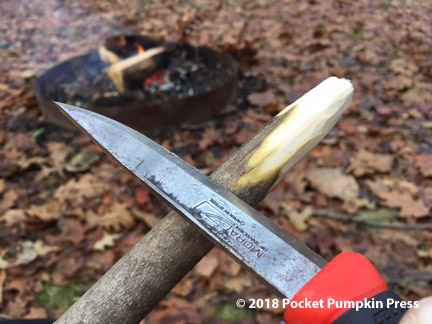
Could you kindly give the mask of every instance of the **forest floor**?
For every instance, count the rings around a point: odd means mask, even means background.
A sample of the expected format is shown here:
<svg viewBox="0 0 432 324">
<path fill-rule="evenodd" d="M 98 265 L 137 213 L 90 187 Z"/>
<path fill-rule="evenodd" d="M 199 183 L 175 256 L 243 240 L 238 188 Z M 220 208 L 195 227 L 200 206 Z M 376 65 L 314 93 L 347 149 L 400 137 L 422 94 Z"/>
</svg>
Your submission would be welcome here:
<svg viewBox="0 0 432 324">
<path fill-rule="evenodd" d="M 258 207 L 260 211 L 329 260 L 342 251 L 358 251 L 372 261 L 393 290 L 408 300 L 416 300 L 432 293 L 432 59 L 432 3 L 428 1 L 325 0 L 321 1 L 253 1 L 241 0 L 207 1 L 119 1 L 8 0 L 0 2 L 0 106 L 0 317 L 28 318 L 57 317 L 165 215 L 168 209 L 133 178 L 112 161 L 85 136 L 47 124 L 39 109 L 33 88 L 37 77 L 58 63 L 96 48 L 109 35 L 128 32 L 156 35 L 168 41 L 184 41 L 230 52 L 240 65 L 238 97 L 229 114 L 197 129 L 180 128 L 156 132 L 155 139 L 204 172 L 209 173 L 283 108 L 331 75 L 350 79 L 355 87 L 354 101 L 338 125 L 267 197 Z M 237 309 L 234 302 L 239 298 L 273 297 L 272 293 L 219 249 L 214 249 L 189 273 L 146 319 L 144 323 L 280 323 L 284 309 Z"/>
</svg>

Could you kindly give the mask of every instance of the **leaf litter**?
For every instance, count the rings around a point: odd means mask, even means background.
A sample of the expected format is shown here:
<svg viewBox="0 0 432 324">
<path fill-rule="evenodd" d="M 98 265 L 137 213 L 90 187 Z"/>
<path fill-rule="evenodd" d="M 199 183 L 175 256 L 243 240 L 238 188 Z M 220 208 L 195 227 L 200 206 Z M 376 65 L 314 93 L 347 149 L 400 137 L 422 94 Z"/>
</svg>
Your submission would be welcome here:
<svg viewBox="0 0 432 324">
<path fill-rule="evenodd" d="M 284 107 L 330 75 L 351 79 L 356 90 L 353 105 L 327 138 L 287 176 L 259 206 L 259 210 L 328 259 L 343 251 L 352 250 L 366 255 L 387 279 L 391 287 L 407 300 L 415 300 L 430 294 L 432 237 L 430 230 L 407 230 L 403 225 L 431 225 L 432 191 L 431 62 L 430 58 L 432 25 L 428 23 L 432 7 L 425 1 L 393 1 L 387 4 L 369 0 L 353 1 L 276 1 L 263 4 L 247 1 L 228 1 L 220 5 L 212 2 L 166 4 L 151 2 L 137 8 L 134 3 L 103 1 L 33 1 L 24 5 L 20 1 L 0 3 L 0 18 L 4 21 L 0 73 L 0 265 L 0 313 L 15 317 L 58 316 L 120 257 L 166 214 L 167 208 L 129 175 L 94 147 L 86 136 L 56 128 L 46 123 L 38 108 L 33 90 L 35 78 L 55 64 L 94 48 L 105 37 L 121 30 L 155 33 L 169 41 L 184 41 L 228 51 L 238 60 L 240 68 L 237 100 L 224 117 L 198 129 L 179 129 L 156 132 L 154 138 L 200 169 L 210 172 Z M 274 296 L 221 250 L 214 249 L 191 271 L 148 317 L 147 323 L 181 322 L 186 323 L 280 323 L 282 314 L 273 310 L 245 311 L 234 308 L 234 302 L 258 289 L 262 299 Z M 383 224 L 400 224 L 400 229 L 389 229 L 316 216 L 326 211 Z M 61 21 L 47 16 L 54 8 L 63 16 Z"/>
</svg>

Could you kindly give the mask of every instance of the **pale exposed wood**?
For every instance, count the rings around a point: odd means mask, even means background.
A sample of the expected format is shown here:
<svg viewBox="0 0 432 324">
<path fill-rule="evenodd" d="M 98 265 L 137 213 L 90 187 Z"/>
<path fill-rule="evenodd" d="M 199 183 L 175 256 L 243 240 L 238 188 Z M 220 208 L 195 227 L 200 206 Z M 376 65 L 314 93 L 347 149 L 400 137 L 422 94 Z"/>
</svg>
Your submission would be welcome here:
<svg viewBox="0 0 432 324">
<path fill-rule="evenodd" d="M 94 324 L 111 323 L 134 324 L 139 323 L 159 302 L 213 246 L 196 228 L 174 212 L 170 212 L 136 245 L 122 258 L 82 297 L 55 323 L 61 324 Z M 243 181 L 240 186 L 237 181 L 251 170 L 249 166 L 252 154 L 268 145 L 267 138 L 274 138 L 272 153 L 290 139 L 285 136 L 273 137 L 274 130 L 289 129 L 299 120 L 289 117 L 295 109 L 288 109 L 275 117 L 253 137 L 232 155 L 215 171 L 211 174 L 211 178 L 230 189 L 239 197 L 251 205 L 256 205 L 281 178 L 291 165 L 291 156 L 275 169 L 271 167 L 272 172 L 257 173 L 253 181 Z M 337 89 L 332 93 L 339 96 L 339 100 L 331 106 L 333 113 L 327 115 L 323 110 L 322 121 L 330 119 L 333 125 L 341 113 L 348 107 L 353 91 L 352 87 L 341 96 Z M 305 143 L 297 143 L 298 147 L 292 147 L 296 152 L 301 151 L 301 158 L 308 152 L 301 148 L 308 144 L 309 138 Z M 264 160 L 270 157 L 266 154 L 260 154 L 262 161 L 255 160 L 254 165 L 263 166 Z M 302 114 L 301 110 L 297 110 L 295 114 Z M 263 173 L 262 179 L 256 177 Z M 299 158 L 298 154 L 294 154 L 295 158 Z"/>
<path fill-rule="evenodd" d="M 118 91 L 123 93 L 126 88 L 126 81 L 129 76 L 135 73 L 154 69 L 158 63 L 155 56 L 163 52 L 165 47 L 156 47 L 145 51 L 143 54 L 137 55 L 121 60 L 107 68 L 107 73 L 115 85 Z"/>
<path fill-rule="evenodd" d="M 100 46 L 98 50 L 100 59 L 109 63 L 112 64 L 119 62 L 121 60 L 119 56 L 113 52 L 109 50 L 104 46 Z"/>
</svg>

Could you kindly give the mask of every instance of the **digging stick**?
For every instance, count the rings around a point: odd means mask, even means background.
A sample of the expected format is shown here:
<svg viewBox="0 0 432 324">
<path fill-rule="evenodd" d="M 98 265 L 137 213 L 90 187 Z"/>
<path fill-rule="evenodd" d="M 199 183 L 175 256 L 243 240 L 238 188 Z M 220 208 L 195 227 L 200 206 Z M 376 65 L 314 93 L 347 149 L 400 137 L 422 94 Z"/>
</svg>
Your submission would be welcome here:
<svg viewBox="0 0 432 324">
<path fill-rule="evenodd" d="M 195 227 L 173 212 L 171 212 L 162 220 L 120 260 L 62 316 L 55 322 L 72 324 L 115 323 L 136 324 L 148 314 L 159 302 L 214 245 L 202 236 Z M 231 156 L 216 170 L 212 173 L 211 178 L 230 189 L 239 197 L 251 205 L 256 205 L 283 176 L 286 172 L 316 145 L 334 125 L 351 102 L 353 89 L 349 81 L 331 77 L 286 108 L 267 124 L 253 137 Z"/>
</svg>

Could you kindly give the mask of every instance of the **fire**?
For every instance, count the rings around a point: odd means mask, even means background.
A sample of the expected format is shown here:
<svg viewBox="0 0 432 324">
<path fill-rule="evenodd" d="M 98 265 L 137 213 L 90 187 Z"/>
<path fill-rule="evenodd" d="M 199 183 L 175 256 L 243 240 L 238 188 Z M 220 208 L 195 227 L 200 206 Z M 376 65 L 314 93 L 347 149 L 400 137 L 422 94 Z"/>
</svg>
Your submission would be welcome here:
<svg viewBox="0 0 432 324">
<path fill-rule="evenodd" d="M 135 44 L 138 50 L 138 55 L 141 55 L 145 53 L 145 49 L 137 42 Z"/>
<path fill-rule="evenodd" d="M 165 69 L 160 69 L 154 73 L 148 78 L 147 78 L 145 82 L 147 86 L 154 82 L 155 83 L 161 83 L 163 82 L 163 78 L 165 71 Z"/>
</svg>

